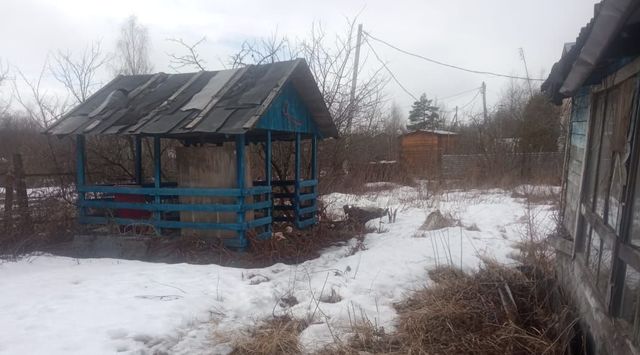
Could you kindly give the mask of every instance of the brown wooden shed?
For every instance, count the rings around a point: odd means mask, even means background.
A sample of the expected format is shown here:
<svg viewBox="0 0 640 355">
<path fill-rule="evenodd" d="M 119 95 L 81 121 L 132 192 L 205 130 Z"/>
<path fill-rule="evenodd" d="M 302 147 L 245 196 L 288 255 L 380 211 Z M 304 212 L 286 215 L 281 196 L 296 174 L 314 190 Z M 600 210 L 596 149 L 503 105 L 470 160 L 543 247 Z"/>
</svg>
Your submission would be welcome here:
<svg viewBox="0 0 640 355">
<path fill-rule="evenodd" d="M 418 130 L 401 135 L 399 139 L 400 143 L 400 157 L 403 168 L 408 172 L 419 177 L 427 177 L 431 178 L 436 177 L 440 174 L 442 155 L 453 153 L 457 144 L 458 133 L 441 130 Z"/>
</svg>

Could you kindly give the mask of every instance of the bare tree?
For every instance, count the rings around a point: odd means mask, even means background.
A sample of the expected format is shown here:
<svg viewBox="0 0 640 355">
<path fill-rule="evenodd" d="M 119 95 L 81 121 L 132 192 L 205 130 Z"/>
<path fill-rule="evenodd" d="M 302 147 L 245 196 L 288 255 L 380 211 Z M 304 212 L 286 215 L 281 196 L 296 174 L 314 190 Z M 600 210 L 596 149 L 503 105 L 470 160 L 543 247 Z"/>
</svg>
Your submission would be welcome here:
<svg viewBox="0 0 640 355">
<path fill-rule="evenodd" d="M 385 133 L 392 135 L 398 135 L 404 132 L 406 128 L 402 111 L 400 107 L 396 102 L 392 102 L 388 112 L 385 118 L 385 122 L 384 129 Z"/>
<path fill-rule="evenodd" d="M 8 81 L 9 75 L 9 66 L 4 64 L 0 57 L 0 94 L 2 94 L 2 86 Z M 8 109 L 10 105 L 11 101 L 11 96 L 9 93 L 9 99 L 4 96 L 0 96 L 0 116 L 4 115 Z"/>
<path fill-rule="evenodd" d="M 149 56 L 150 42 L 147 28 L 139 23 L 136 16 L 132 15 L 124 22 L 121 28 L 120 37 L 117 42 L 116 51 L 116 58 L 118 62 L 116 68 L 117 74 L 134 75 L 150 73 L 153 69 Z"/>
<path fill-rule="evenodd" d="M 58 51 L 53 57 L 54 62 L 50 66 L 51 73 L 56 80 L 62 84 L 78 103 L 84 102 L 93 91 L 98 84 L 95 80 L 96 75 L 103 66 L 109 61 L 109 57 L 102 54 L 101 47 L 101 43 L 98 41 L 86 47 L 79 57 L 76 58 L 71 51 Z"/>
<path fill-rule="evenodd" d="M 379 127 L 380 120 L 382 113 L 382 104 L 385 100 L 384 89 L 388 81 L 381 73 L 382 66 L 371 73 L 365 73 L 367 59 L 366 55 L 362 57 L 355 100 L 351 102 L 350 96 L 351 82 L 354 68 L 353 64 L 356 46 L 355 42 L 357 18 L 347 19 L 345 31 L 330 38 L 321 23 L 313 22 L 308 38 L 298 42 L 292 41 L 286 37 L 278 36 L 277 32 L 268 37 L 253 41 L 245 41 L 238 52 L 230 57 L 230 64 L 233 68 L 254 64 L 261 64 L 294 59 L 300 57 L 304 58 L 308 64 L 338 129 L 342 133 L 350 132 L 348 128 L 348 119 L 353 105 L 355 116 L 353 122 L 354 128 L 368 130 Z"/>
<path fill-rule="evenodd" d="M 13 82 L 13 94 L 20 107 L 26 112 L 29 119 L 38 124 L 41 128 L 46 129 L 50 127 L 69 107 L 68 101 L 50 93 L 43 89 L 43 80 L 49 66 L 49 61 L 47 57 L 38 76 L 36 79 L 29 79 L 20 69 L 16 69 L 19 78 Z M 19 87 L 23 87 L 22 91 Z"/>
<path fill-rule="evenodd" d="M 188 67 L 194 67 L 202 71 L 206 70 L 206 61 L 202 59 L 197 49 L 199 45 L 206 41 L 206 37 L 202 37 L 201 39 L 196 42 L 192 44 L 188 44 L 182 39 L 177 39 L 171 38 L 166 40 L 176 43 L 182 47 L 187 53 L 183 55 L 179 55 L 175 53 L 167 53 L 170 58 L 170 67 L 177 71 L 183 68 Z"/>
<path fill-rule="evenodd" d="M 69 101 L 49 92 L 43 88 L 43 81 L 49 67 L 49 58 L 47 57 L 36 79 L 29 79 L 25 73 L 16 68 L 17 78 L 13 82 L 13 95 L 18 105 L 26 114 L 26 118 L 30 123 L 30 127 L 37 126 L 39 131 L 47 129 L 63 115 L 70 108 Z M 59 140 L 47 135 L 45 139 L 45 149 L 38 154 L 34 153 L 31 157 L 33 166 L 40 165 L 40 169 L 47 166 L 58 174 L 69 170 L 72 158 L 70 140 Z M 61 188 L 60 197 L 71 203 L 69 196 L 66 192 L 68 186 L 60 174 L 58 184 Z M 33 141 L 24 142 L 23 153 L 41 148 Z"/>
<path fill-rule="evenodd" d="M 4 65 L 0 57 L 0 85 L 1 85 L 7 80 L 8 76 L 9 70 L 8 66 Z"/>
<path fill-rule="evenodd" d="M 268 37 L 263 38 L 253 41 L 244 41 L 237 53 L 233 54 L 230 59 L 230 63 L 232 68 L 242 67 L 248 65 L 257 65 L 286 60 L 291 60 L 296 58 L 301 54 L 301 49 L 299 45 L 291 41 L 286 37 L 280 37 L 276 31 Z"/>
</svg>

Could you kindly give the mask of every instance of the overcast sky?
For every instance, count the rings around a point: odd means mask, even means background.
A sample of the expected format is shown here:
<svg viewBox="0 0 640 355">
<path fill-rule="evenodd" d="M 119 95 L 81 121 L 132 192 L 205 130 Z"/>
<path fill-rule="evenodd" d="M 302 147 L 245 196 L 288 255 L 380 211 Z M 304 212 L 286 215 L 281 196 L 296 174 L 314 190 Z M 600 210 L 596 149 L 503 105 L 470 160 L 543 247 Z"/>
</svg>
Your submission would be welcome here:
<svg viewBox="0 0 640 355">
<path fill-rule="evenodd" d="M 167 54 L 179 49 L 166 38 L 181 38 L 191 43 L 206 35 L 207 40 L 201 47 L 201 53 L 206 60 L 208 69 L 220 69 L 243 40 L 258 38 L 275 32 L 294 38 L 305 38 L 313 21 L 320 21 L 329 33 L 341 32 L 345 27 L 345 17 L 358 16 L 366 31 L 403 49 L 442 61 L 473 69 L 524 76 L 524 68 L 518 49 L 524 48 L 531 77 L 542 77 L 548 73 L 552 65 L 559 57 L 564 43 L 574 41 L 580 29 L 592 17 L 594 0 L 429 0 L 417 1 L 279 0 L 275 1 L 207 0 L 113 0 L 105 1 L 83 0 L 0 0 L 0 59 L 20 68 L 28 77 L 36 77 L 48 54 L 59 49 L 78 51 L 99 38 L 106 50 L 113 51 L 120 26 L 127 17 L 133 14 L 148 28 L 152 43 L 152 61 L 156 71 L 172 72 Z M 483 80 L 487 82 L 489 105 L 493 104 L 508 80 L 461 72 L 421 61 L 374 42 L 375 49 L 410 92 L 417 96 L 424 92 L 430 97 L 444 97 L 479 86 Z M 390 98 L 407 110 L 413 100 L 393 82 L 387 87 Z M 448 107 L 463 106 L 473 98 L 473 93 L 445 101 Z M 109 80 L 110 73 L 105 71 L 100 79 L 104 82 Z M 480 101 L 468 107 L 476 110 L 480 109 Z M 49 80 L 45 84 L 55 90 L 55 83 Z M 363 46 L 363 55 L 367 55 L 369 49 Z M 373 66 L 375 60 L 372 56 L 368 62 Z"/>
</svg>

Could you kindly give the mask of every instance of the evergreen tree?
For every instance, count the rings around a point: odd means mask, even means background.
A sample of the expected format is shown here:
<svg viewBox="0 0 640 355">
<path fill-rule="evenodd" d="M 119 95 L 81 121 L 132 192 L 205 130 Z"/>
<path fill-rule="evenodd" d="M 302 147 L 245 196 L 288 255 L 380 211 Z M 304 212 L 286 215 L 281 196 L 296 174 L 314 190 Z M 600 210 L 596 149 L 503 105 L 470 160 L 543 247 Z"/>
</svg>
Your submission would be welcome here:
<svg viewBox="0 0 640 355">
<path fill-rule="evenodd" d="M 433 100 L 427 99 L 426 94 L 422 94 L 419 99 L 420 100 L 414 102 L 408 118 L 410 122 L 407 126 L 407 130 L 434 130 L 442 128 L 444 124 L 444 121 L 439 113 L 439 108 L 433 105 Z"/>
</svg>

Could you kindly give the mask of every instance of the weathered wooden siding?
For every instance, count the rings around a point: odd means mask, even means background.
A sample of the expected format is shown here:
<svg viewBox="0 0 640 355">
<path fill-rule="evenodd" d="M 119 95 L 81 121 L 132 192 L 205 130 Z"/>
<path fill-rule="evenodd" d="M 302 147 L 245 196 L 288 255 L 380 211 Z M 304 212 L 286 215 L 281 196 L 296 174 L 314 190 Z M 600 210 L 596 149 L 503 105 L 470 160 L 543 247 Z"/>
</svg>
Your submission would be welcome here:
<svg viewBox="0 0 640 355">
<path fill-rule="evenodd" d="M 277 131 L 309 133 L 319 133 L 317 126 L 308 108 L 295 88 L 292 84 L 287 84 L 282 90 L 278 97 L 274 100 L 269 109 L 265 112 L 256 125 L 257 128 L 266 129 Z"/>
<path fill-rule="evenodd" d="M 234 144 L 228 143 L 220 147 L 216 146 L 204 147 L 177 147 L 176 152 L 178 167 L 178 187 L 200 187 L 223 188 L 233 188 L 237 186 L 236 152 Z M 184 222 L 236 223 L 236 212 L 208 212 L 180 211 L 180 220 Z M 191 204 L 224 203 L 231 204 L 235 202 L 235 197 L 218 197 L 180 196 L 180 203 Z M 230 238 L 237 237 L 236 232 L 219 230 L 204 230 L 182 229 L 182 236 L 192 236 Z M 249 155 L 247 151 L 245 157 L 247 163 L 245 167 L 245 187 L 252 187 L 249 159 Z M 248 212 L 244 220 L 253 220 L 253 212 Z"/>
<path fill-rule="evenodd" d="M 591 94 L 589 88 L 583 88 L 573 97 L 572 104 L 569 153 L 569 160 L 567 168 L 567 181 L 565 193 L 566 201 L 564 216 L 565 227 L 573 236 L 576 219 L 576 214 L 579 203 L 580 190 L 580 186 L 582 178 L 583 162 L 587 140 L 587 128 L 589 123 Z"/>
<path fill-rule="evenodd" d="M 422 132 L 403 135 L 400 140 L 401 152 L 401 157 L 403 165 L 408 171 L 414 174 L 422 176 L 431 176 L 437 173 L 439 152 L 438 136 L 434 133 Z"/>
<path fill-rule="evenodd" d="M 446 154 L 450 154 L 455 153 L 455 148 L 457 144 L 458 135 L 438 135 L 440 155 Z"/>
</svg>

